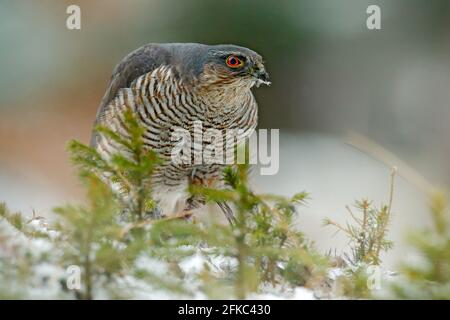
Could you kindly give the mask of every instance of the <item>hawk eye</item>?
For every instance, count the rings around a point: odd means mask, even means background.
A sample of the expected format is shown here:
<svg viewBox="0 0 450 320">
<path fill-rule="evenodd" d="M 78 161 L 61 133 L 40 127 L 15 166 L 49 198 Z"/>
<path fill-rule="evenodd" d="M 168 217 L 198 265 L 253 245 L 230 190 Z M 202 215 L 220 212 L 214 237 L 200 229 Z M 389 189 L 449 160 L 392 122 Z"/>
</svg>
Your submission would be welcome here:
<svg viewBox="0 0 450 320">
<path fill-rule="evenodd" d="M 237 57 L 238 56 L 231 55 L 227 57 L 226 62 L 227 66 L 231 68 L 238 68 L 243 66 L 244 65 L 244 61 Z"/>
</svg>

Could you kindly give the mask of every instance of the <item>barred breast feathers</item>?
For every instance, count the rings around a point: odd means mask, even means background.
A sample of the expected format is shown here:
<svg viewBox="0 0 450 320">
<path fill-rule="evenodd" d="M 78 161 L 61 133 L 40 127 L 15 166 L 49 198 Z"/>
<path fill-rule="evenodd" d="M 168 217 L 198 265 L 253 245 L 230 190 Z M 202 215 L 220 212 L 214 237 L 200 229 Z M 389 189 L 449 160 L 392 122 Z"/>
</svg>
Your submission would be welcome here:
<svg viewBox="0 0 450 320">
<path fill-rule="evenodd" d="M 234 86 L 228 85 L 218 89 L 206 91 L 196 88 L 195 83 L 190 83 L 179 77 L 175 71 L 169 66 L 163 65 L 150 72 L 140 76 L 132 82 L 129 88 L 121 88 L 110 102 L 100 123 L 104 125 L 126 137 L 127 133 L 124 124 L 124 114 L 126 110 L 131 110 L 138 118 L 145 128 L 144 143 L 162 156 L 170 155 L 170 149 L 172 145 L 170 138 L 170 133 L 173 127 L 181 127 L 191 131 L 193 121 L 202 121 L 203 129 L 214 128 L 222 131 L 228 129 L 241 129 L 245 132 L 243 136 L 249 136 L 256 126 L 257 120 L 257 105 L 254 97 L 249 88 L 241 91 L 238 83 Z M 109 154 L 118 147 L 113 141 L 108 141 L 103 137 L 98 138 L 98 148 Z"/>
</svg>

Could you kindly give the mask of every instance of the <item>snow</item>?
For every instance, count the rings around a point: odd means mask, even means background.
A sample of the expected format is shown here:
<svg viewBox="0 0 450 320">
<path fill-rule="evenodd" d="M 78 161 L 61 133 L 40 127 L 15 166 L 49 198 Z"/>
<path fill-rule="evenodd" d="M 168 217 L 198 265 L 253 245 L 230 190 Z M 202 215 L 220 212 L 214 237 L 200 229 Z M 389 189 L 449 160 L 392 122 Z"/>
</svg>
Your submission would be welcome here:
<svg viewBox="0 0 450 320">
<path fill-rule="evenodd" d="M 135 266 L 136 268 L 151 272 L 154 274 L 161 275 L 159 276 L 165 275 L 168 268 L 167 264 L 164 262 L 148 256 L 144 256 L 142 255 L 136 259 Z"/>
<path fill-rule="evenodd" d="M 208 248 L 188 246 L 182 246 L 177 249 L 184 251 L 188 255 L 178 264 L 184 276 L 178 278 L 170 273 L 170 264 L 144 253 L 136 259 L 134 264 L 130 269 L 131 273 L 123 275 L 112 281 L 101 276 L 94 287 L 94 298 L 99 299 L 109 299 L 117 297 L 122 297 L 130 299 L 209 299 L 203 288 L 208 285 L 202 278 L 202 274 L 206 271 L 219 278 L 224 278 L 237 267 L 237 259 L 219 254 L 214 248 Z M 16 285 L 25 291 L 22 296 L 32 299 L 57 299 L 62 298 L 71 299 L 75 298 L 74 292 L 62 289 L 68 274 L 58 259 L 60 252 L 51 240 L 44 238 L 28 238 L 0 218 L 0 230 L 2 235 L 7 235 L 8 240 L 0 244 L 0 266 L 3 258 L 23 259 L 28 255 L 41 262 L 36 263 L 31 266 L 31 278 L 25 287 L 17 281 Z M 312 300 L 317 298 L 312 290 L 304 287 L 293 287 L 285 285 L 265 285 L 260 288 L 259 292 L 250 294 L 247 298 L 260 300 L 271 299 Z M 133 271 L 139 271 L 139 269 L 166 282 L 182 286 L 183 290 L 169 290 L 160 285 L 133 275 Z M 47 228 L 46 220 L 38 219 L 32 219 L 29 224 L 35 229 L 53 236 L 55 240 L 58 235 Z M 344 273 L 341 269 L 330 269 L 329 276 L 333 280 Z M 229 298 L 233 298 L 233 291 L 231 287 Z M 219 294 L 226 294 L 225 290 Z M 43 261 L 41 257 L 47 257 Z"/>
<path fill-rule="evenodd" d="M 345 273 L 343 269 L 341 268 L 330 268 L 328 271 L 328 276 L 331 280 L 335 280 L 340 277 L 344 275 Z"/>
<path fill-rule="evenodd" d="M 180 268 L 182 269 L 184 273 L 188 274 L 195 273 L 200 273 L 204 268 L 206 261 L 206 259 L 198 252 L 193 255 L 189 257 L 182 260 L 179 264 Z"/>
<path fill-rule="evenodd" d="M 309 289 L 302 287 L 297 287 L 296 289 L 295 287 L 294 295 L 293 299 L 298 300 L 316 300 L 316 299 L 313 292 Z"/>
</svg>

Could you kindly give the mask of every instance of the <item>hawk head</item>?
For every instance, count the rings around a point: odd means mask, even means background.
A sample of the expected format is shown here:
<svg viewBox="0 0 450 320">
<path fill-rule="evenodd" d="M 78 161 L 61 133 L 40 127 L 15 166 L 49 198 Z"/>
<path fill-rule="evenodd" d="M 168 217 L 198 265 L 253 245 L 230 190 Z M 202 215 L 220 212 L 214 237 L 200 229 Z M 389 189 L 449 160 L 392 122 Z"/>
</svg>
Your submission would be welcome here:
<svg viewBox="0 0 450 320">
<path fill-rule="evenodd" d="M 262 84 L 270 85 L 269 76 L 265 69 L 262 58 L 258 53 L 246 48 L 233 45 L 218 45 L 216 46 L 211 46 L 207 52 L 203 65 L 201 76 L 204 79 L 218 85 L 239 85 L 251 87 L 255 85 L 258 86 Z"/>
<path fill-rule="evenodd" d="M 187 43 L 185 44 L 170 44 L 171 59 L 171 65 L 175 66 L 180 76 L 185 80 L 195 82 L 196 85 L 213 90 L 222 88 L 237 87 L 249 89 L 255 85 L 270 84 L 268 74 L 265 69 L 262 57 L 257 53 L 247 48 L 234 45 L 208 45 L 193 43 Z"/>
</svg>

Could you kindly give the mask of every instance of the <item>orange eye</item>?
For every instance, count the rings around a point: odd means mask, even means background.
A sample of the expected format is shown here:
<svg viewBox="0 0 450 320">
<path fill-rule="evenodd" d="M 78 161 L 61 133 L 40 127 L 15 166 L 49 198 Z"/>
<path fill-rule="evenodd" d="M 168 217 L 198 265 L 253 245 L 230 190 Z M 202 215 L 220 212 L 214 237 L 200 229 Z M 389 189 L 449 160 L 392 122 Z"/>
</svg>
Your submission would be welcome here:
<svg viewBox="0 0 450 320">
<path fill-rule="evenodd" d="M 243 66 L 244 62 L 240 59 L 237 57 L 233 55 L 231 55 L 227 57 L 226 62 L 227 66 L 231 68 L 238 68 Z"/>
</svg>

